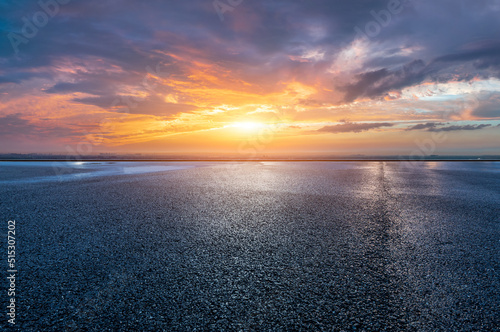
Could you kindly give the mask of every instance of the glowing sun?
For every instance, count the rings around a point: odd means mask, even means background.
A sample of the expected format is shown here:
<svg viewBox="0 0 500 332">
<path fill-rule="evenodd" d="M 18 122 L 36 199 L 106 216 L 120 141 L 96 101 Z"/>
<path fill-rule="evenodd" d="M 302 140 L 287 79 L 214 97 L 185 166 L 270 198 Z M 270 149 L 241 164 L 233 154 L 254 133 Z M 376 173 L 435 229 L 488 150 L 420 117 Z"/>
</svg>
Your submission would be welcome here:
<svg viewBox="0 0 500 332">
<path fill-rule="evenodd" d="M 254 131 L 260 129 L 264 127 L 264 124 L 256 122 L 236 122 L 231 125 L 231 127 L 232 127 L 246 131 Z"/>
</svg>

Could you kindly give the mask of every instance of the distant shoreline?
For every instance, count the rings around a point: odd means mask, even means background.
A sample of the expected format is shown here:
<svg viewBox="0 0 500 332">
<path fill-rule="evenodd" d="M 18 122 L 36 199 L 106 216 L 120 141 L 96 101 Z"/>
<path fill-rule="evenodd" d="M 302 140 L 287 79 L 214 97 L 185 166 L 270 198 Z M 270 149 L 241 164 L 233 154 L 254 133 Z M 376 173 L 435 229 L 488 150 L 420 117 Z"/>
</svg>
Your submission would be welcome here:
<svg viewBox="0 0 500 332">
<path fill-rule="evenodd" d="M 59 159 L 0 159 L 0 162 L 500 162 L 500 159 L 424 159 L 420 160 L 404 159 L 326 159 L 77 159 L 73 160 Z"/>
</svg>

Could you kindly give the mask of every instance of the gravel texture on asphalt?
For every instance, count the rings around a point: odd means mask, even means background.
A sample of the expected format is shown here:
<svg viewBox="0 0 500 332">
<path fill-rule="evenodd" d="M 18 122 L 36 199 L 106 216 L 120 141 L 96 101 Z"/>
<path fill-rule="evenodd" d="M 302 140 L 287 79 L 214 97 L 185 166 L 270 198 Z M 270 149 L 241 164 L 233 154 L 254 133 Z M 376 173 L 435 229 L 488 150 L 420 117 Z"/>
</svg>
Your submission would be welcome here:
<svg viewBox="0 0 500 332">
<path fill-rule="evenodd" d="M 26 331 L 377 331 L 500 331 L 500 165 L 496 163 L 453 163 L 431 162 L 413 163 L 412 167 L 396 162 L 280 162 L 250 162 L 246 163 L 190 163 L 195 167 L 152 173 L 116 175 L 60 181 L 29 182 L 24 168 L 17 184 L 15 171 L 6 166 L 0 178 L 0 214 L 7 234 L 6 220 L 15 219 L 19 276 L 17 283 L 18 316 L 15 330 Z M 4 283 L 1 327 L 8 331 L 6 281 Z M 46 169 L 38 174 L 48 176 Z"/>
</svg>

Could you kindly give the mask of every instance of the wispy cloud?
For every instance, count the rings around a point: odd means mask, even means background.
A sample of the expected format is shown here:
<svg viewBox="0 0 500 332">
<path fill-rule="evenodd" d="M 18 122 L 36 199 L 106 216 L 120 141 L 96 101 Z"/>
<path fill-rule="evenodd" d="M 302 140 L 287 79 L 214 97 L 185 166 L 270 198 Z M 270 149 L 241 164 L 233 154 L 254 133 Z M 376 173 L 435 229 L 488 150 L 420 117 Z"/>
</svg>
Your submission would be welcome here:
<svg viewBox="0 0 500 332">
<path fill-rule="evenodd" d="M 317 130 L 318 132 L 335 133 L 345 133 L 352 132 L 357 133 L 385 127 L 391 127 L 395 125 L 391 123 L 355 123 L 347 122 L 345 123 L 336 125 L 328 126 L 323 127 Z"/>
<path fill-rule="evenodd" d="M 429 131 L 438 132 L 460 131 L 465 131 L 480 130 L 491 126 L 491 124 L 481 124 L 477 125 L 466 125 L 458 126 L 456 125 L 443 127 L 435 128 L 430 128 Z"/>
<path fill-rule="evenodd" d="M 444 125 L 444 123 L 434 122 L 427 122 L 429 123 L 416 124 L 418 125 L 411 126 L 405 129 L 406 131 L 419 130 L 428 130 L 435 129 L 436 127 Z"/>
<path fill-rule="evenodd" d="M 493 126 L 490 124 L 464 125 L 456 125 L 446 126 L 446 123 L 432 122 L 427 122 L 429 123 L 424 123 L 411 126 L 404 130 L 409 131 L 424 130 L 432 132 L 439 132 L 460 131 L 466 131 L 479 130 Z"/>
</svg>

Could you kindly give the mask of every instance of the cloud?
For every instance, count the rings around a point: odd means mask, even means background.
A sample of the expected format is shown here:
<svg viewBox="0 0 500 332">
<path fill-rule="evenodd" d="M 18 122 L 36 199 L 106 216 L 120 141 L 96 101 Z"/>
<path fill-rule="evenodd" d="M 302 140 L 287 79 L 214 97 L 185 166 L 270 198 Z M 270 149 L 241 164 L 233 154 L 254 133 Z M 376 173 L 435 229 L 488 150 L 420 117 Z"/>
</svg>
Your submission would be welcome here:
<svg viewBox="0 0 500 332">
<path fill-rule="evenodd" d="M 428 131 L 437 132 L 461 131 L 465 131 L 480 130 L 491 126 L 491 124 L 480 124 L 478 125 L 465 125 L 459 126 L 461 125 L 456 125 L 445 127 L 433 128 L 429 128 Z"/>
<path fill-rule="evenodd" d="M 342 124 L 330 126 L 326 126 L 317 130 L 318 132 L 335 133 L 342 133 L 353 132 L 357 133 L 365 131 L 369 131 L 373 129 L 376 129 L 384 127 L 391 127 L 395 125 L 391 123 L 355 123 L 347 122 Z"/>
<path fill-rule="evenodd" d="M 48 89 L 44 90 L 46 93 L 59 94 L 65 94 L 70 93 L 79 92 L 98 95 L 105 93 L 106 90 L 109 90 L 106 85 L 102 82 L 95 80 L 97 81 L 91 81 L 74 83 L 70 83 L 64 82 L 58 83 Z"/>
<path fill-rule="evenodd" d="M 17 80 L 13 80 L 12 78 L 4 77 L 0 77 L 0 84 L 11 83 L 19 83 L 19 81 Z"/>
<path fill-rule="evenodd" d="M 484 118 L 500 118 L 500 107 L 499 103 L 494 105 L 487 105 L 481 106 L 475 109 L 472 113 L 473 116 Z"/>
<path fill-rule="evenodd" d="M 180 113 L 188 113 L 198 109 L 196 106 L 185 104 L 167 102 L 163 99 L 157 96 L 149 96 L 145 98 L 139 98 L 128 95 L 117 95 L 113 96 L 92 97 L 78 98 L 74 98 L 73 101 L 84 104 L 94 105 L 109 111 L 114 111 L 119 113 L 142 114 L 164 116 Z"/>
<path fill-rule="evenodd" d="M 22 113 L 17 113 L 15 114 L 11 114 L 0 117 L 0 135 L 14 135 L 18 133 L 23 132 L 27 130 L 28 132 L 34 128 L 28 120 L 22 118 Z"/>
<path fill-rule="evenodd" d="M 476 104 L 472 111 L 471 114 L 472 115 L 479 118 L 489 118 L 491 119 L 500 118 L 500 93 L 492 93 L 484 92 L 477 95 L 477 106 Z"/>
<path fill-rule="evenodd" d="M 28 137 L 32 139 L 45 138 L 60 138 L 79 137 L 88 129 L 93 129 L 94 126 L 77 125 L 72 128 L 57 126 L 52 124 L 46 125 L 40 124 L 36 124 L 24 118 L 21 113 L 14 113 L 16 114 L 11 114 L 0 117 L 0 136 L 15 140 L 17 137 Z"/>
<path fill-rule="evenodd" d="M 412 126 L 405 129 L 406 131 L 423 130 L 433 132 L 438 132 L 459 131 L 465 131 L 480 130 L 491 126 L 491 124 L 466 125 L 456 125 L 446 126 L 445 127 L 446 123 L 436 122 L 429 122 L 425 123 L 419 124 Z"/>
<path fill-rule="evenodd" d="M 404 130 L 408 131 L 417 130 L 432 129 L 436 128 L 438 126 L 444 125 L 444 123 L 434 122 L 429 122 L 427 123 L 419 124 L 409 127 Z"/>
<path fill-rule="evenodd" d="M 367 72 L 357 75 L 357 82 L 340 88 L 346 91 L 344 98 L 344 102 L 351 102 L 360 97 L 367 97 L 371 98 L 383 95 L 392 90 L 397 90 L 423 82 L 427 75 L 425 71 L 426 67 L 425 63 L 421 60 L 414 60 L 401 68 L 393 71 L 386 68 L 380 69 L 376 71 Z"/>
<path fill-rule="evenodd" d="M 476 50 L 472 51 L 443 55 L 426 64 L 422 59 L 415 59 L 399 68 L 394 69 L 388 68 L 384 68 L 373 71 L 364 72 L 356 75 L 356 82 L 340 87 L 341 90 L 345 91 L 344 102 L 351 102 L 362 97 L 375 98 L 385 96 L 387 100 L 395 99 L 386 94 L 392 90 L 396 91 L 426 82 L 469 81 L 479 76 L 485 78 L 492 76 L 500 77 L 500 41 L 498 44 L 478 46 Z M 457 68 L 452 66 L 456 64 L 462 67 L 457 73 Z M 469 62 L 473 62 L 473 68 L 466 67 Z M 498 73 L 491 71 L 494 68 L 498 68 Z M 474 67 L 476 70 L 475 74 L 473 74 Z"/>
<path fill-rule="evenodd" d="M 493 67 L 500 67 L 500 41 L 491 41 L 487 43 L 480 43 L 473 46 L 474 49 L 463 52 L 445 55 L 439 57 L 434 60 L 434 63 L 447 62 L 455 62 L 462 63 L 472 61 L 474 61 L 475 68 L 480 69 L 489 69 Z"/>
<path fill-rule="evenodd" d="M 295 110 L 288 118 L 305 123 L 325 121 L 320 132 L 358 132 L 393 126 L 394 122 L 448 118 L 439 115 L 444 109 L 449 114 L 475 119 L 498 118 L 500 113 L 496 99 L 488 97 L 455 112 L 464 93 L 450 91 L 448 101 L 436 101 L 445 94 L 434 90 L 434 96 L 408 98 L 403 90 L 432 83 L 474 82 L 500 76 L 499 6 L 497 0 L 479 0 L 406 1 L 401 13 L 393 15 L 382 25 L 372 14 L 387 10 L 389 0 L 369 0 L 334 1 L 328 0 L 244 1 L 233 10 L 225 12 L 222 23 L 211 0 L 173 1 L 150 1 L 147 6 L 133 0 L 73 1 L 61 6 L 59 12 L 15 53 L 7 35 L 11 33 L 22 34 L 25 17 L 30 19 L 41 9 L 37 1 L 0 1 L 2 13 L 0 47 L 0 96 L 2 103 L 1 114 L 21 112 L 16 117 L 3 120 L 44 136 L 38 116 L 46 117 L 48 112 L 70 131 L 67 136 L 78 135 L 78 122 L 96 123 L 106 117 L 120 118 L 123 128 L 120 133 L 126 136 L 128 130 L 156 128 L 168 116 L 181 123 L 212 121 L 218 123 L 246 117 L 249 111 L 263 105 L 290 107 Z M 355 28 L 363 30 L 371 24 L 380 25 L 380 33 L 368 38 L 358 35 Z M 430 124 L 415 124 L 406 130 L 446 130 L 443 123 Z M 345 123 L 334 126 L 323 126 L 342 117 L 356 121 L 367 120 L 373 123 Z M 155 67 L 157 63 L 164 64 L 165 75 L 152 74 L 148 67 Z M 115 105 L 114 100 L 139 95 L 130 108 L 126 100 Z M 136 114 L 149 115 L 150 122 L 133 123 Z M 482 91 L 499 92 L 498 86 L 482 87 L 470 95 Z M 465 126 L 449 126 L 450 130 L 478 130 Z M 155 88 L 149 90 L 141 84 L 146 77 Z M 221 110 L 208 114 L 196 110 Z M 69 119 L 70 114 L 80 114 L 77 119 Z"/>
<path fill-rule="evenodd" d="M 8 70 L 4 75 L 7 82 L 19 82 L 32 79 L 32 76 L 12 77 L 22 68 L 26 73 L 59 66 L 61 59 L 69 59 L 72 63 L 99 62 L 107 68 L 119 68 L 122 72 L 116 75 L 91 75 L 81 80 L 85 73 L 78 71 L 61 76 L 56 70 L 46 71 L 55 83 L 45 91 L 51 93 L 87 92 L 98 95 L 110 94 L 113 86 L 134 85 L 132 77 L 139 77 L 146 72 L 145 67 L 160 61 L 172 61 L 173 57 L 209 64 L 214 63 L 224 64 L 222 71 L 238 73 L 239 78 L 265 91 L 279 82 L 294 80 L 306 83 L 329 82 L 336 78 L 324 73 L 340 52 L 357 38 L 355 27 L 363 29 L 370 22 L 376 21 L 370 12 L 387 10 L 388 0 L 336 2 L 321 0 L 302 1 L 292 0 L 284 4 L 262 0 L 247 2 L 224 14 L 225 20 L 222 25 L 211 1 L 193 0 L 189 4 L 180 2 L 151 2 L 146 8 L 128 0 L 113 0 L 113 8 L 120 8 L 120 16 L 114 15 L 114 11 L 97 0 L 82 2 L 72 2 L 61 7 L 59 13 L 26 44 L 21 44 L 19 54 L 15 55 L 7 38 L 0 38 L 0 63 Z M 367 41 L 367 53 L 358 70 L 345 79 L 352 82 L 343 86 L 345 103 L 361 98 L 377 98 L 392 90 L 397 90 L 431 79 L 445 79 L 458 67 L 458 75 L 469 78 L 497 64 L 499 47 L 495 41 L 500 25 L 497 19 L 498 9 L 493 0 L 484 0 L 480 6 L 470 2 L 460 1 L 460 6 L 467 15 L 459 16 L 451 14 L 457 5 L 452 1 L 406 3 L 401 14 L 391 16 L 389 22 L 382 27 L 381 33 Z M 6 31 L 20 33 L 23 23 L 21 18 L 31 16 L 41 9 L 34 2 L 20 2 L 4 3 Z M 478 35 L 491 42 L 476 42 L 463 36 Z M 474 61 L 474 72 L 458 66 Z M 469 48 L 457 50 L 459 44 Z M 172 72 L 180 70 L 175 66 L 171 67 Z M 480 16 L 481 25 L 475 24 Z M 448 24 L 437 29 L 444 21 Z M 439 12 L 447 17 L 435 16 Z"/>
</svg>

